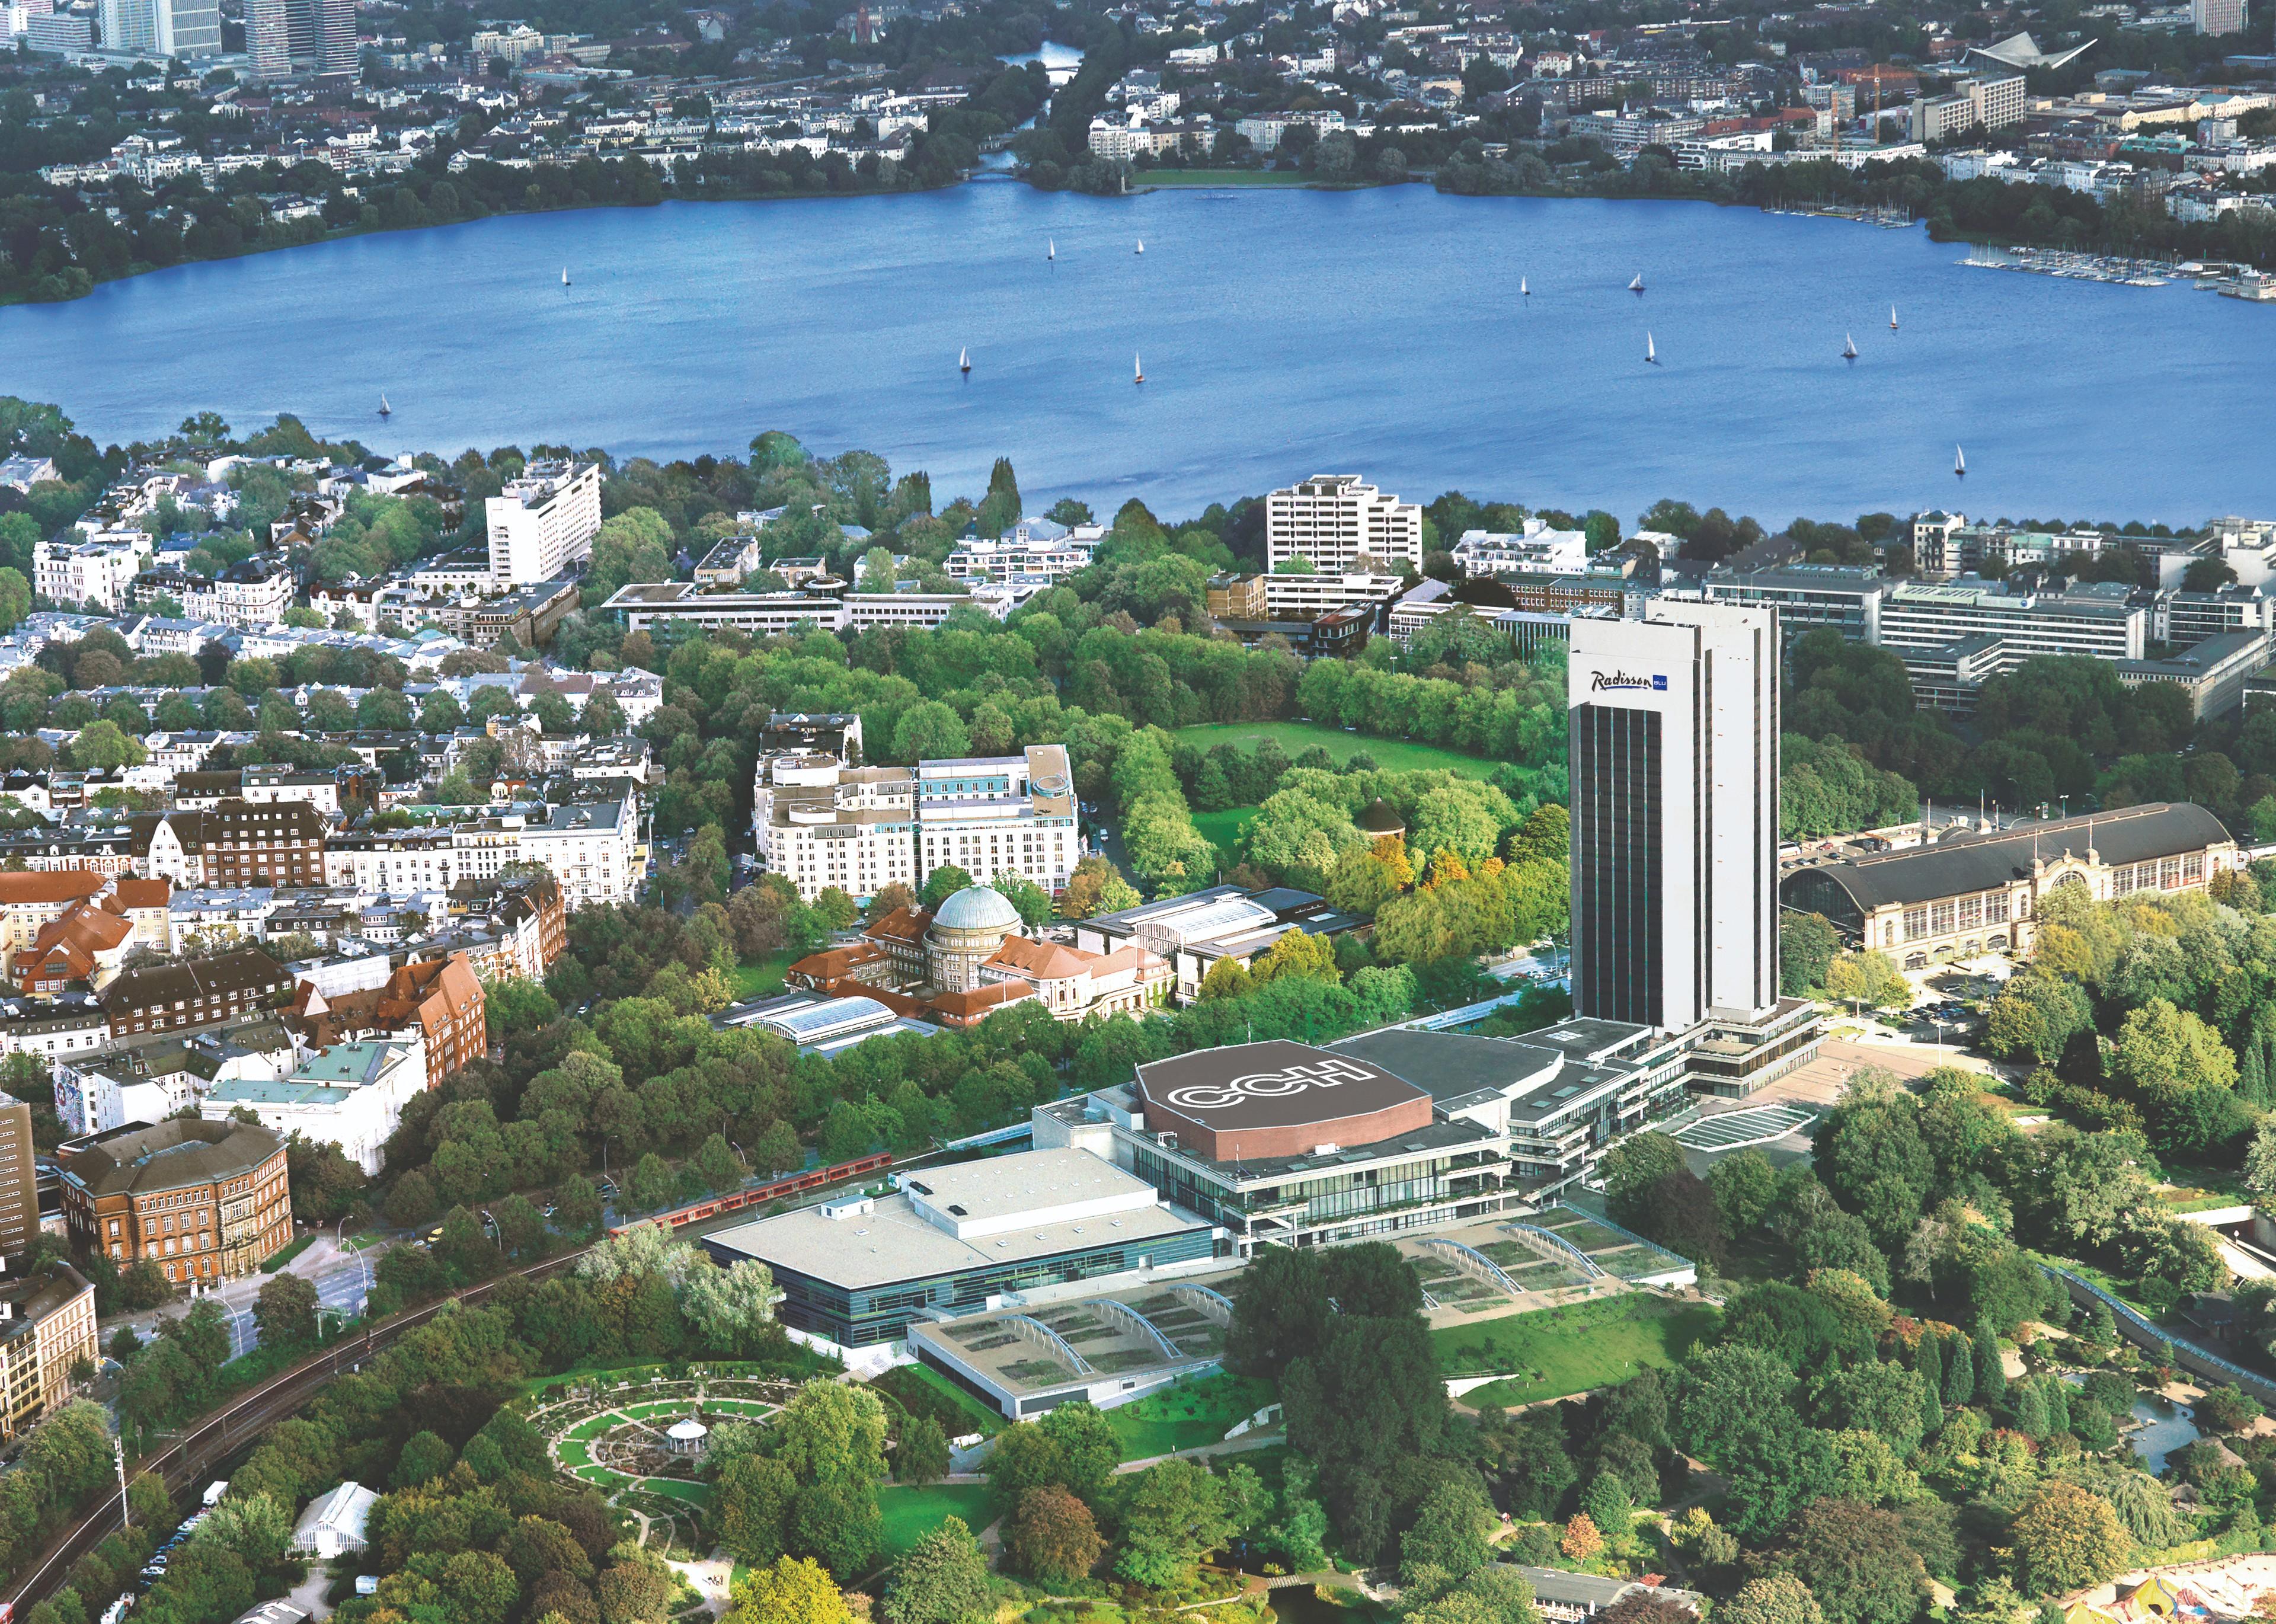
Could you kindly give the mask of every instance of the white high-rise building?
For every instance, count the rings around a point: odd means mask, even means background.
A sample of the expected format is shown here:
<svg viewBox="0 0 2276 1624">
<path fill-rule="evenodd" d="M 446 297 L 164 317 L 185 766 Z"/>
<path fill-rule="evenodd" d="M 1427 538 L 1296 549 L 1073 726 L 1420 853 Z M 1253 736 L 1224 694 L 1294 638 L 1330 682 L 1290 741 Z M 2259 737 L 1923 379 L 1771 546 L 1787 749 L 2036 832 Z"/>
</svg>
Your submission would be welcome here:
<svg viewBox="0 0 2276 1624">
<path fill-rule="evenodd" d="M 1779 618 L 1776 608 L 1660 601 L 1640 621 L 1574 619 L 1568 672 L 1572 832 L 1572 980 L 1575 1013 L 1680 1034 L 1710 1019 L 1758 1022 L 1779 1005 L 1776 855 L 1779 779 Z"/>
<path fill-rule="evenodd" d="M 154 0 L 100 0 L 98 13 L 102 47 L 107 51 L 151 52 L 156 47 L 156 22 Z"/>
<path fill-rule="evenodd" d="M 1081 854 L 1069 758 L 1063 745 L 1028 746 L 1023 755 L 997 758 L 958 758 L 921 762 L 916 782 L 920 885 L 937 869 L 952 864 L 984 885 L 1001 874 L 1013 870 L 1053 894 L 1064 890 Z"/>
<path fill-rule="evenodd" d="M 2249 18 L 2246 0 L 2191 0 L 2190 11 L 2193 31 L 2202 36 L 2223 36 L 2245 31 Z"/>
<path fill-rule="evenodd" d="M 1268 496 L 1266 534 L 1268 566 L 1276 569 L 1288 558 L 1306 558 L 1318 573 L 1354 573 L 1363 559 L 1393 566 L 1403 563 L 1421 566 L 1422 513 L 1419 505 L 1401 502 L 1352 474 L 1322 474 Z"/>
<path fill-rule="evenodd" d="M 163 57 L 190 58 L 217 55 L 222 51 L 221 18 L 218 0 L 153 0 L 155 14 L 155 49 Z"/>
<path fill-rule="evenodd" d="M 531 461 L 519 477 L 506 483 L 501 495 L 485 503 L 491 582 L 497 591 L 550 580 L 568 565 L 589 556 L 592 541 L 601 524 L 601 482 L 598 466 L 560 460 Z"/>
</svg>

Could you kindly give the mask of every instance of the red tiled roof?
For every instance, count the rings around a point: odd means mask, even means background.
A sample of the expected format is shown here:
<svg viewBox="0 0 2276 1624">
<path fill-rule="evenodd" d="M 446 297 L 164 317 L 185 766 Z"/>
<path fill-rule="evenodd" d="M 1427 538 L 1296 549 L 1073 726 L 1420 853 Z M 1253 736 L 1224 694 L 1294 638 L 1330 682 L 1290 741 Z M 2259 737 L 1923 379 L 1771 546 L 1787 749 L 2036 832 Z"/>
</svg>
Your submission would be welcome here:
<svg viewBox="0 0 2276 1624">
<path fill-rule="evenodd" d="M 109 882 L 107 877 L 91 869 L 64 869 L 48 871 L 0 872 L 0 907 L 43 903 L 64 903 L 91 898 L 102 892 Z"/>
</svg>

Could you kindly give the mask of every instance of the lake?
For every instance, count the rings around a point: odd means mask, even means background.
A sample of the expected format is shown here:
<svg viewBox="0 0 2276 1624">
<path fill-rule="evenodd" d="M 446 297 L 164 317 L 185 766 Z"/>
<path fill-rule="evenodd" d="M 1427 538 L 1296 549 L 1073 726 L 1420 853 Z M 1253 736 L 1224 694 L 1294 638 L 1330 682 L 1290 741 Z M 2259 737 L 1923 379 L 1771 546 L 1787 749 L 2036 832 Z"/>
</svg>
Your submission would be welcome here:
<svg viewBox="0 0 2276 1624">
<path fill-rule="evenodd" d="M 284 412 L 385 452 L 556 441 L 656 456 L 739 452 L 761 429 L 788 429 L 820 453 L 862 447 L 933 474 L 936 500 L 982 490 L 992 459 L 1011 456 L 1032 508 L 1075 494 L 1105 512 L 1134 495 L 1171 517 L 1328 471 L 1357 471 L 1415 500 L 1446 490 L 1635 517 L 1662 495 L 1782 520 L 1956 505 L 1978 515 L 2187 522 L 2225 512 L 2276 513 L 2276 459 L 2266 455 L 2276 311 L 2177 286 L 2147 291 L 1960 266 L 1967 249 L 1908 231 L 1688 203 L 1448 198 L 1421 186 L 1343 193 L 1219 190 L 1096 199 L 993 180 L 915 196 L 577 211 L 373 237 L 145 275 L 65 305 L 0 308 L 0 392 L 57 401 L 103 442 L 153 436 L 209 407 L 244 429 Z"/>
</svg>

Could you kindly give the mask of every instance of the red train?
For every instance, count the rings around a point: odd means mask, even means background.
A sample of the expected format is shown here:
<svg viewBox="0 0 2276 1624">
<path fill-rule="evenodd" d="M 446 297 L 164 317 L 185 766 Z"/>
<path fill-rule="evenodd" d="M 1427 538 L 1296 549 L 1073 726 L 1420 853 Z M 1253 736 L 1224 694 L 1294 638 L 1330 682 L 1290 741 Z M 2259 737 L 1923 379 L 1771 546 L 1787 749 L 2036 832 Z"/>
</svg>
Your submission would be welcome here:
<svg viewBox="0 0 2276 1624">
<path fill-rule="evenodd" d="M 791 1175 L 640 1219 L 635 1224 L 613 1226 L 610 1233 L 618 1235 L 640 1224 L 659 1224 L 674 1230 L 722 1214 L 762 1206 L 782 1198 L 818 1190 L 888 1170 L 896 1159 L 890 1152 L 877 1152 L 849 1162 Z"/>
</svg>

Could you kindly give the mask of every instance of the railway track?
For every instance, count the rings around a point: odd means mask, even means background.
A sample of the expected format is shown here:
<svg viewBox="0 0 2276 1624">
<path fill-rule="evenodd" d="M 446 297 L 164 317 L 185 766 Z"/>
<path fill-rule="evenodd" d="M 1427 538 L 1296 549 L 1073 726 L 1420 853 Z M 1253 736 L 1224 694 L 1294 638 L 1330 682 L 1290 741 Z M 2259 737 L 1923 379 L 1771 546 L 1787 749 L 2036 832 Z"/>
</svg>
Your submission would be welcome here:
<svg viewBox="0 0 2276 1624">
<path fill-rule="evenodd" d="M 171 1493 L 195 1484 L 215 1465 L 269 1426 L 291 1415 L 330 1380 L 386 1348 L 454 1303 L 481 1304 L 505 1279 L 538 1279 L 572 1267 L 585 1253 L 580 1250 L 511 1271 L 491 1280 L 402 1313 L 355 1338 L 320 1352 L 194 1422 L 168 1446 L 140 1460 L 138 1469 L 157 1473 Z M 64 1532 L 37 1562 L 8 1585 L 0 1605 L 0 1624 L 9 1624 L 18 1613 L 57 1590 L 73 1564 L 122 1525 L 120 1498 L 112 1492 Z"/>
</svg>

